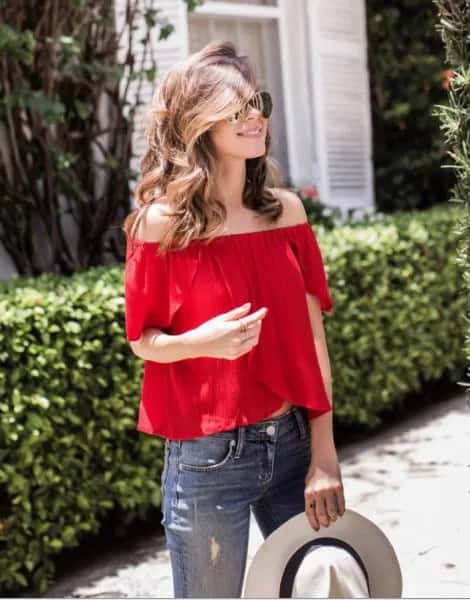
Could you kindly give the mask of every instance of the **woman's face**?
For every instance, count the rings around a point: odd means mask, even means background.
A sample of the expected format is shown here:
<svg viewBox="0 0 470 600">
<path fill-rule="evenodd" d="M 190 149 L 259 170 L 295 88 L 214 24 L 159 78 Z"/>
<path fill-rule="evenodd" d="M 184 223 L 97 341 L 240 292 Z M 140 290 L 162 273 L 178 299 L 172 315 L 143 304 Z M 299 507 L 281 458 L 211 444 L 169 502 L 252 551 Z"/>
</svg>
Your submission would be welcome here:
<svg viewBox="0 0 470 600">
<path fill-rule="evenodd" d="M 255 158 L 264 155 L 266 151 L 266 137 L 268 122 L 268 118 L 264 118 L 260 110 L 252 106 L 249 106 L 246 118 L 234 124 L 232 124 L 224 120 L 218 122 L 208 131 L 214 145 L 218 158 L 228 157 L 246 159 Z"/>
</svg>

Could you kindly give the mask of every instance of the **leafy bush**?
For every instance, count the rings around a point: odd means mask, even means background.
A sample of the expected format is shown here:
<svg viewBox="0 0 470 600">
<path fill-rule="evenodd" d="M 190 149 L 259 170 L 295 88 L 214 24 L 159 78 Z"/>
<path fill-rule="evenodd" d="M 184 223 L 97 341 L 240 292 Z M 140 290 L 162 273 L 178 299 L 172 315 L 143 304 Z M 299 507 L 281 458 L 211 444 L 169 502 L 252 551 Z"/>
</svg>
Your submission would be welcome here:
<svg viewBox="0 0 470 600">
<path fill-rule="evenodd" d="M 466 311 L 467 319 L 466 326 L 467 332 L 464 349 L 467 359 L 466 381 L 460 383 L 470 389 L 470 247 L 470 163 L 468 153 L 468 142 L 470 134 L 470 37 L 467 33 L 470 29 L 470 2 L 456 3 L 451 0 L 432 0 L 437 7 L 440 21 L 438 27 L 444 44 L 447 60 L 452 67 L 448 72 L 448 82 L 449 100 L 448 105 L 437 105 L 434 112 L 440 123 L 448 151 L 450 166 L 456 176 L 456 182 L 451 191 L 450 202 L 462 206 L 461 218 L 457 223 L 455 231 L 459 242 L 457 250 L 457 262 L 463 269 L 463 285 L 466 289 L 467 305 Z"/>
<path fill-rule="evenodd" d="M 437 11 L 433 3 L 419 0 L 398 0 L 392 3 L 385 0 L 367 0 L 367 20 L 368 58 L 372 111 L 373 156 L 376 199 L 376 207 L 383 212 L 392 212 L 396 210 L 425 208 L 441 203 L 454 179 L 453 174 L 440 166 L 445 162 L 445 145 L 439 130 L 439 121 L 432 113 L 434 104 L 447 102 L 448 66 L 437 26 L 438 22 Z"/>
<path fill-rule="evenodd" d="M 146 103 L 141 84 L 154 81 L 158 70 L 154 46 L 156 41 L 168 39 L 174 28 L 153 4 L 131 0 L 120 5 L 106 0 L 78 0 L 67 2 L 18 0 L 14 2 L 0 2 L 0 126 L 2 133 L 2 151 L 0 155 L 0 187 L 2 191 L 0 206 L 0 240 L 18 272 L 24 276 L 53 271 L 66 275 L 109 262 L 109 255 L 117 259 L 122 256 L 120 224 L 131 208 L 130 183 L 138 176 L 130 162 L 134 154 L 132 135 L 142 105 Z"/>
<path fill-rule="evenodd" d="M 97 532 L 106 514 L 118 506 L 129 523 L 161 505 L 160 480 L 164 439 L 138 433 L 136 426 L 143 362 L 134 357 L 124 337 L 123 271 L 122 266 L 100 267 L 69 277 L 51 275 L 14 280 L 0 286 L 0 446 L 0 592 L 30 586 L 43 593 L 54 578 L 54 553 L 79 544 L 85 534 Z M 436 208 L 425 212 L 395 215 L 373 224 L 354 224 L 328 231 L 318 225 L 317 233 L 324 256 L 335 306 L 333 315 L 324 318 L 332 368 L 335 418 L 345 423 L 379 424 L 385 410 L 400 410 L 409 394 L 427 381 L 447 375 L 455 376 L 461 360 L 464 297 L 459 290 L 460 277 L 454 255 L 455 243 L 450 235 L 458 210 Z"/>
<path fill-rule="evenodd" d="M 40 591 L 45 591 L 55 572 L 51 556 L 66 547 L 75 547 L 86 532 L 98 532 L 101 519 L 114 507 L 121 508 L 129 523 L 137 517 L 143 518 L 150 507 L 159 507 L 161 501 L 158 477 L 162 467 L 162 439 L 137 434 L 135 427 L 137 400 L 139 394 L 142 365 L 130 351 L 123 335 L 122 267 L 100 267 L 70 278 L 48 275 L 15 281 L 1 287 L 0 309 L 4 317 L 0 329 L 0 590 L 29 585 Z"/>
<path fill-rule="evenodd" d="M 333 230 L 320 242 L 325 254 L 330 285 L 335 305 L 334 314 L 325 319 L 332 371 L 335 418 L 343 423 L 357 423 L 373 427 L 380 424 L 389 410 L 398 411 L 404 404 L 409 393 L 421 391 L 423 383 L 445 377 L 454 380 L 462 375 L 465 362 L 462 350 L 465 327 L 464 309 L 466 302 L 461 270 L 456 259 L 457 240 L 452 234 L 461 211 L 456 208 L 436 206 L 427 211 L 398 213 L 372 225 L 365 225 L 360 222 Z"/>
<path fill-rule="evenodd" d="M 303 188 L 291 188 L 291 191 L 296 192 L 303 204 L 309 223 L 320 225 L 326 229 L 330 230 L 344 222 L 344 218 L 341 213 L 341 210 L 336 206 L 332 207 L 322 202 L 320 198 L 317 186 Z"/>
</svg>

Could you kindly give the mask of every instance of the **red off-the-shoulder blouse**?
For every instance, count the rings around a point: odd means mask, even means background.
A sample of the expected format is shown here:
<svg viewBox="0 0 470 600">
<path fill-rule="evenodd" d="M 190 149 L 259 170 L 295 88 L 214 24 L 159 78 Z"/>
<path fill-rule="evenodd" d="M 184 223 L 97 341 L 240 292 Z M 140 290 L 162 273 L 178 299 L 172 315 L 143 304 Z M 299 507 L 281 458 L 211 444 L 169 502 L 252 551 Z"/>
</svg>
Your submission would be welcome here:
<svg viewBox="0 0 470 600">
<path fill-rule="evenodd" d="M 269 309 L 262 322 L 258 344 L 235 360 L 204 357 L 189 358 L 169 363 L 145 361 L 137 427 L 137 431 L 173 439 L 186 439 L 202 436 L 265 419 L 287 400 L 292 404 L 306 407 L 311 420 L 332 409 L 321 376 L 310 323 L 306 292 L 318 297 L 322 313 L 332 314 L 333 306 L 320 249 L 311 225 L 306 221 L 298 224 L 259 231 L 229 234 L 206 240 L 192 240 L 186 248 L 157 254 L 159 242 L 148 242 L 127 237 L 125 276 L 125 332 L 128 341 L 137 340 L 145 328 L 156 327 L 170 334 L 179 334 L 194 328 L 213 317 L 250 301 L 250 313 L 265 305 Z"/>
</svg>

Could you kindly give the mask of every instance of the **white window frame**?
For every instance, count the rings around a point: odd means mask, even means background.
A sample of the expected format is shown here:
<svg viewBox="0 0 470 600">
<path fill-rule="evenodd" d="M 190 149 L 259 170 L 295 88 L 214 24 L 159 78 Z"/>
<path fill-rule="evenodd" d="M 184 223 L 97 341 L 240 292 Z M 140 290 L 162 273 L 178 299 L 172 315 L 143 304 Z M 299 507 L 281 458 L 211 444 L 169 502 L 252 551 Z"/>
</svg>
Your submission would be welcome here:
<svg viewBox="0 0 470 600">
<path fill-rule="evenodd" d="M 313 125 L 313 117 L 314 105 L 311 89 L 311 75 L 307 58 L 309 50 L 305 0 L 279 0 L 279 20 L 280 52 L 282 64 L 287 146 L 290 167 L 289 172 L 292 185 L 302 188 L 315 184 L 319 185 L 319 174 L 315 169 L 315 141 Z"/>
<path fill-rule="evenodd" d="M 307 45 L 303 35 L 299 35 L 298 14 L 295 7 L 301 7 L 303 12 L 303 0 L 278 0 L 278 6 L 268 6 L 248 4 L 241 2 L 231 3 L 215 0 L 207 0 L 204 4 L 196 8 L 193 14 L 198 15 L 232 17 L 240 19 L 277 19 L 279 35 L 284 106 L 287 165 L 286 178 L 290 184 L 300 186 L 312 184 L 313 144 L 311 137 L 311 127 L 305 125 L 311 122 L 310 105 L 307 61 L 301 58 L 306 56 Z M 300 55 L 292 50 L 294 42 L 300 38 L 302 43 Z"/>
<path fill-rule="evenodd" d="M 279 6 L 268 6 L 248 4 L 242 2 L 236 3 L 232 3 L 214 0 L 207 0 L 204 4 L 195 8 L 192 14 L 198 14 L 212 16 L 229 16 L 241 18 L 255 19 L 264 18 L 279 19 L 280 11 Z"/>
<path fill-rule="evenodd" d="M 194 13 L 212 16 L 230 16 L 247 19 L 277 19 L 279 33 L 284 109 L 287 146 L 286 150 L 288 165 L 287 179 L 289 184 L 299 187 L 309 186 L 318 183 L 319 174 L 315 173 L 315 141 L 313 131 L 313 99 L 311 93 L 310 72 L 307 57 L 309 51 L 307 31 L 308 26 L 304 0 L 278 0 L 278 6 L 266 6 L 240 3 L 230 3 L 213 0 L 208 0 L 201 6 L 196 8 Z"/>
</svg>

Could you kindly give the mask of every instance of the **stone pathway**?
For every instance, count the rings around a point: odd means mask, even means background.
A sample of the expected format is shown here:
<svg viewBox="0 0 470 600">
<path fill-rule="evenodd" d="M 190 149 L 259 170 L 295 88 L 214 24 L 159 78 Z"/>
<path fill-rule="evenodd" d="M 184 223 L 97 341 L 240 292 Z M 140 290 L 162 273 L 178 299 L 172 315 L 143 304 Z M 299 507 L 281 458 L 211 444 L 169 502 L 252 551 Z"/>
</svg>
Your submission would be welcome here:
<svg viewBox="0 0 470 600">
<path fill-rule="evenodd" d="M 403 597 L 424 598 L 470 598 L 470 570 L 468 566 L 468 545 L 470 538 L 470 412 L 467 395 L 462 394 L 449 401 L 423 409 L 422 413 L 365 440 L 338 449 L 345 490 L 346 505 L 373 520 L 390 538 L 401 564 L 403 576 Z M 136 540 L 128 541 L 113 552 L 107 551 L 72 573 L 57 574 L 56 582 L 43 597 L 84 597 L 88 598 L 135 597 L 172 598 L 173 594 L 169 557 L 161 530 L 156 534 L 151 533 Z M 253 517 L 251 521 L 248 566 L 263 538 Z"/>
</svg>

